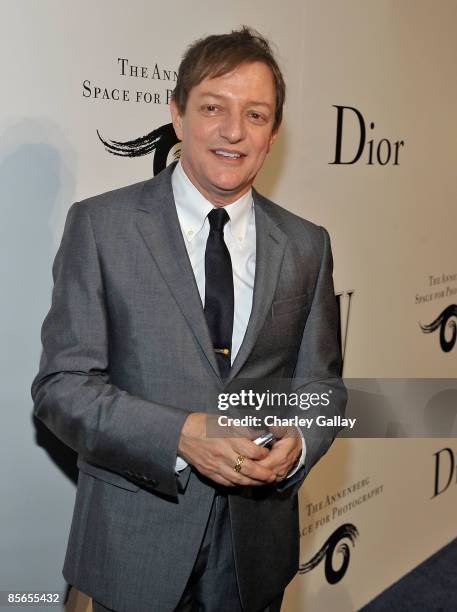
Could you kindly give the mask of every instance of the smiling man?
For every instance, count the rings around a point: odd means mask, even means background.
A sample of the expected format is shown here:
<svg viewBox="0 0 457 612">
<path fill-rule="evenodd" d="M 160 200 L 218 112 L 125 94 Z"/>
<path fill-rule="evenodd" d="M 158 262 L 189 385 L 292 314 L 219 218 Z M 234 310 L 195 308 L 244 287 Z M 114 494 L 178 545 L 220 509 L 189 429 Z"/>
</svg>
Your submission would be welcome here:
<svg viewBox="0 0 457 612">
<path fill-rule="evenodd" d="M 212 436 L 206 431 L 209 417 L 218 412 L 215 398 L 238 379 L 291 379 L 295 388 L 334 393 L 334 402 L 308 409 L 306 416 L 339 416 L 344 412 L 345 395 L 341 380 L 330 245 L 327 231 L 294 215 L 258 194 L 251 186 L 279 131 L 285 95 L 284 80 L 267 41 L 246 27 L 228 34 L 211 36 L 193 43 L 182 60 L 171 105 L 174 129 L 182 142 L 181 159 L 152 179 L 72 205 L 53 269 L 55 284 L 51 309 L 43 325 L 43 351 L 39 372 L 32 386 L 36 416 L 77 453 L 80 471 L 74 515 L 64 568 L 66 581 L 92 596 L 94 610 L 138 611 L 279 611 L 285 587 L 298 569 L 297 491 L 310 469 L 327 450 L 339 428 L 330 426 L 322 437 L 312 437 L 305 429 L 275 428 L 276 439 L 268 449 L 255 443 L 253 433 L 240 429 L 236 437 Z"/>
</svg>

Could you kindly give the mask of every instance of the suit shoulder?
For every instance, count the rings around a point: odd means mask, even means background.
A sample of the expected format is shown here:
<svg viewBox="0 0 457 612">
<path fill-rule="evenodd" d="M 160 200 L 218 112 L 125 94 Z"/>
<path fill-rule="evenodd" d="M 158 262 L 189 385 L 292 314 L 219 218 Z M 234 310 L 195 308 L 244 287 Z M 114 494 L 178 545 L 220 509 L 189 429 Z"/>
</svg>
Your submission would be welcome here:
<svg viewBox="0 0 457 612">
<path fill-rule="evenodd" d="M 327 235 L 327 230 L 321 226 L 314 223 L 292 212 L 259 194 L 256 194 L 267 213 L 274 217 L 276 221 L 283 231 L 287 234 L 290 239 L 303 240 L 303 232 L 314 242 L 321 244 L 326 233 Z"/>
<path fill-rule="evenodd" d="M 172 190 L 171 179 L 171 175 L 175 164 L 172 164 L 152 178 L 94 196 L 76 203 L 72 206 L 82 211 L 87 212 L 92 218 L 107 219 L 107 213 L 116 212 L 114 216 L 123 222 L 124 220 L 132 217 L 131 212 L 135 209 L 146 199 L 149 206 L 153 205 L 165 196 L 169 196 Z M 108 216 L 112 218 L 113 214 Z"/>
<path fill-rule="evenodd" d="M 140 198 L 145 185 L 151 181 L 149 180 L 143 181 L 105 192 L 76 202 L 73 206 L 90 214 L 94 214 L 103 210 L 122 210 L 134 208 L 137 204 Z"/>
</svg>

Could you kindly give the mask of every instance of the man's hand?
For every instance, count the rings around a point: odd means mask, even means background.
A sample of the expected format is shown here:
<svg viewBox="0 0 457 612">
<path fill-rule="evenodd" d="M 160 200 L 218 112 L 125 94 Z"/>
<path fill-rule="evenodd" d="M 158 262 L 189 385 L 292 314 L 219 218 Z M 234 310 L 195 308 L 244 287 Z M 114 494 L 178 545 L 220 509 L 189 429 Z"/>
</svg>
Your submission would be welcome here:
<svg viewBox="0 0 457 612">
<path fill-rule="evenodd" d="M 248 485 L 262 485 L 274 482 L 277 475 L 269 465 L 262 465 L 261 460 L 266 461 L 270 453 L 268 449 L 258 446 L 250 439 L 248 430 L 244 429 L 244 437 L 207 437 L 207 422 L 211 415 L 196 412 L 189 415 L 184 424 L 178 446 L 178 454 L 202 474 L 219 484 L 227 486 Z M 245 456 L 239 474 L 233 469 L 239 455 Z M 237 428 L 237 433 L 243 432 L 243 428 Z"/>
<path fill-rule="evenodd" d="M 296 428 L 280 427 L 271 427 L 270 429 L 278 440 L 272 445 L 268 456 L 258 462 L 258 465 L 266 468 L 272 470 L 275 475 L 275 480 L 279 482 L 285 479 L 288 474 L 297 463 L 302 453 L 302 443 L 300 435 Z"/>
</svg>

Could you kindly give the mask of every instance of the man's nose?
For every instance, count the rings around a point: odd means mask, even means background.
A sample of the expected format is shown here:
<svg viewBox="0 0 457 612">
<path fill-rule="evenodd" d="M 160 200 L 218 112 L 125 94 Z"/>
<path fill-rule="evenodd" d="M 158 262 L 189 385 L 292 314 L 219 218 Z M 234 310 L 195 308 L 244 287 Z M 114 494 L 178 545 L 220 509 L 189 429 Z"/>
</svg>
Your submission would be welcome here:
<svg viewBox="0 0 457 612">
<path fill-rule="evenodd" d="M 231 143 L 239 142 L 245 138 L 245 122 L 243 114 L 237 111 L 226 113 L 220 127 L 221 136 Z"/>
</svg>

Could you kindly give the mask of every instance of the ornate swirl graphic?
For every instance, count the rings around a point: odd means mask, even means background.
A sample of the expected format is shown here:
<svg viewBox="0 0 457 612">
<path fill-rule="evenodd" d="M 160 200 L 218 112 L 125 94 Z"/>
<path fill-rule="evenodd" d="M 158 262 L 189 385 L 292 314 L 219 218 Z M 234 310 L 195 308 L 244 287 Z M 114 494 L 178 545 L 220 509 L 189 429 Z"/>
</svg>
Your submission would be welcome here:
<svg viewBox="0 0 457 612">
<path fill-rule="evenodd" d="M 319 551 L 307 562 L 299 566 L 298 573 L 303 574 L 308 572 L 315 568 L 322 560 L 325 556 L 325 576 L 329 584 L 337 584 L 344 576 L 350 563 L 350 547 L 344 542 L 339 544 L 343 538 L 348 538 L 354 547 L 355 541 L 359 534 L 357 528 L 352 524 L 348 523 L 339 527 L 326 541 Z M 338 570 L 334 569 L 332 563 L 335 550 L 343 556 L 343 562 L 341 566 Z"/>
<path fill-rule="evenodd" d="M 443 352 L 450 352 L 456 343 L 457 335 L 457 325 L 455 320 L 449 320 L 453 317 L 457 317 L 457 305 L 452 304 L 442 311 L 442 313 L 433 321 L 429 324 L 424 325 L 419 324 L 424 333 L 429 333 L 433 332 L 440 327 L 440 345 Z M 452 330 L 451 338 L 447 341 L 445 334 L 447 328 Z"/>
<path fill-rule="evenodd" d="M 173 147 L 180 142 L 174 130 L 172 123 L 168 123 L 156 129 L 145 135 L 133 140 L 122 142 L 103 138 L 97 129 L 97 136 L 110 154 L 126 157 L 136 157 L 143 156 L 155 151 L 153 165 L 153 172 L 155 176 L 166 167 L 168 155 Z"/>
</svg>

